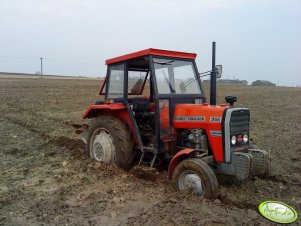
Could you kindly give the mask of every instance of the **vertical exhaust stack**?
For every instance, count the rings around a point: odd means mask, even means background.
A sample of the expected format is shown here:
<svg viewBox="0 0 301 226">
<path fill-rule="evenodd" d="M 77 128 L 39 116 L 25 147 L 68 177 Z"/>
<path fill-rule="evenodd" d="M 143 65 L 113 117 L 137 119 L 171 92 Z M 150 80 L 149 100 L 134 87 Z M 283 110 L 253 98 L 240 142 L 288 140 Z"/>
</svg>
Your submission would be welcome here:
<svg viewBox="0 0 301 226">
<path fill-rule="evenodd" d="M 216 105 L 216 80 L 215 57 L 216 44 L 214 41 L 212 44 L 212 68 L 210 80 L 210 105 Z"/>
</svg>

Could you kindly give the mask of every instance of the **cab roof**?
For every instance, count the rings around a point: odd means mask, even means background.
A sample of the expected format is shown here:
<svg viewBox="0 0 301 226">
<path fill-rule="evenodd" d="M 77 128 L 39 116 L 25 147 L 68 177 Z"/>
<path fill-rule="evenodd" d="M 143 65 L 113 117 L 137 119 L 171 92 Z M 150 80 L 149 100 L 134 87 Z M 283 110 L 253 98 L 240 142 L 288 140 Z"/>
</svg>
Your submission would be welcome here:
<svg viewBox="0 0 301 226">
<path fill-rule="evenodd" d="M 151 48 L 147 49 L 124 55 L 106 60 L 106 65 L 108 65 L 124 61 L 132 59 L 149 55 L 158 56 L 173 57 L 177 58 L 194 59 L 196 58 L 197 54 L 193 53 L 179 52 L 177 51 L 163 50 Z"/>
</svg>

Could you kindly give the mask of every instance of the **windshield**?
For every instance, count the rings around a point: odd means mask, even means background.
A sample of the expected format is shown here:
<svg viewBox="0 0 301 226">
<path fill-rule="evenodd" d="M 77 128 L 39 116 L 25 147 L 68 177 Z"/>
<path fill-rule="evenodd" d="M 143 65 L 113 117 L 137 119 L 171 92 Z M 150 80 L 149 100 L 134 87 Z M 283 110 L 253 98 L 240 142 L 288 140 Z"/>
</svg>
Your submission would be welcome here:
<svg viewBox="0 0 301 226">
<path fill-rule="evenodd" d="M 201 94 L 201 91 L 198 82 L 196 78 L 196 72 L 193 64 L 191 61 L 177 60 L 153 58 L 153 60 L 155 71 L 158 90 L 159 95 L 160 94 Z"/>
</svg>

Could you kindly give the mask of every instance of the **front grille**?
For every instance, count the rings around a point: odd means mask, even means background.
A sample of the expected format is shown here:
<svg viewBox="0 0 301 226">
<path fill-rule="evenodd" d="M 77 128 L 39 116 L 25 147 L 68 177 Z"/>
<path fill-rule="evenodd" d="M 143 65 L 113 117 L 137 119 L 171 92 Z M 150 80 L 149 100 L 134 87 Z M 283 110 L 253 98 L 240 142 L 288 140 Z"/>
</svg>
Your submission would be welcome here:
<svg viewBox="0 0 301 226">
<path fill-rule="evenodd" d="M 225 114 L 223 120 L 224 124 L 223 125 L 223 131 L 224 135 L 223 140 L 224 144 L 225 162 L 231 162 L 231 152 L 243 151 L 244 152 L 248 149 L 249 143 L 250 142 L 244 143 L 243 140 L 243 135 L 248 135 L 249 137 L 249 131 L 250 113 L 249 109 L 245 108 L 231 107 L 225 111 Z M 234 135 L 236 137 L 236 141 L 235 145 L 232 144 L 231 139 Z"/>
<path fill-rule="evenodd" d="M 236 135 L 240 134 L 245 133 L 249 134 L 249 130 L 250 114 L 249 110 L 240 110 L 236 111 L 233 111 L 231 115 L 230 124 L 230 135 Z"/>
</svg>

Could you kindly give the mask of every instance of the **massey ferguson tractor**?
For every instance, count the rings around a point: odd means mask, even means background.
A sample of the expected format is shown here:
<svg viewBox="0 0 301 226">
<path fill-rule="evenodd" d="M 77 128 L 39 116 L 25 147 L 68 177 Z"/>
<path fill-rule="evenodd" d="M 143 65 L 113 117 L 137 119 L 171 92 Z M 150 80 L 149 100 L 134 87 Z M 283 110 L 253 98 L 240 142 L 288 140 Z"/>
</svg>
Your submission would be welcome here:
<svg viewBox="0 0 301 226">
<path fill-rule="evenodd" d="M 196 54 L 191 53 L 153 49 L 148 49 L 106 60 L 107 74 L 99 93 L 104 96 L 104 101 L 98 101 L 87 109 L 83 115 L 84 119 L 93 119 L 89 127 L 81 135 L 82 140 L 86 143 L 87 154 L 96 161 L 113 164 L 126 170 L 130 169 L 134 163 L 145 164 L 147 161 L 151 168 L 161 162 L 168 163 L 168 177 L 180 191 L 187 189 L 198 195 L 208 198 L 215 198 L 218 194 L 218 183 L 216 174 L 232 175 L 239 180 L 244 180 L 252 176 L 265 176 L 268 172 L 268 155 L 266 151 L 250 147 L 249 131 L 250 119 L 250 112 L 248 108 L 234 106 L 237 96 L 225 96 L 226 103 L 218 105 L 216 103 L 216 78 L 221 76 L 221 65 L 215 65 L 215 43 L 213 43 L 212 60 L 212 71 L 199 73 L 195 62 Z M 211 76 L 210 93 L 210 103 L 207 102 L 202 86 L 200 77 L 207 74 Z"/>
</svg>

